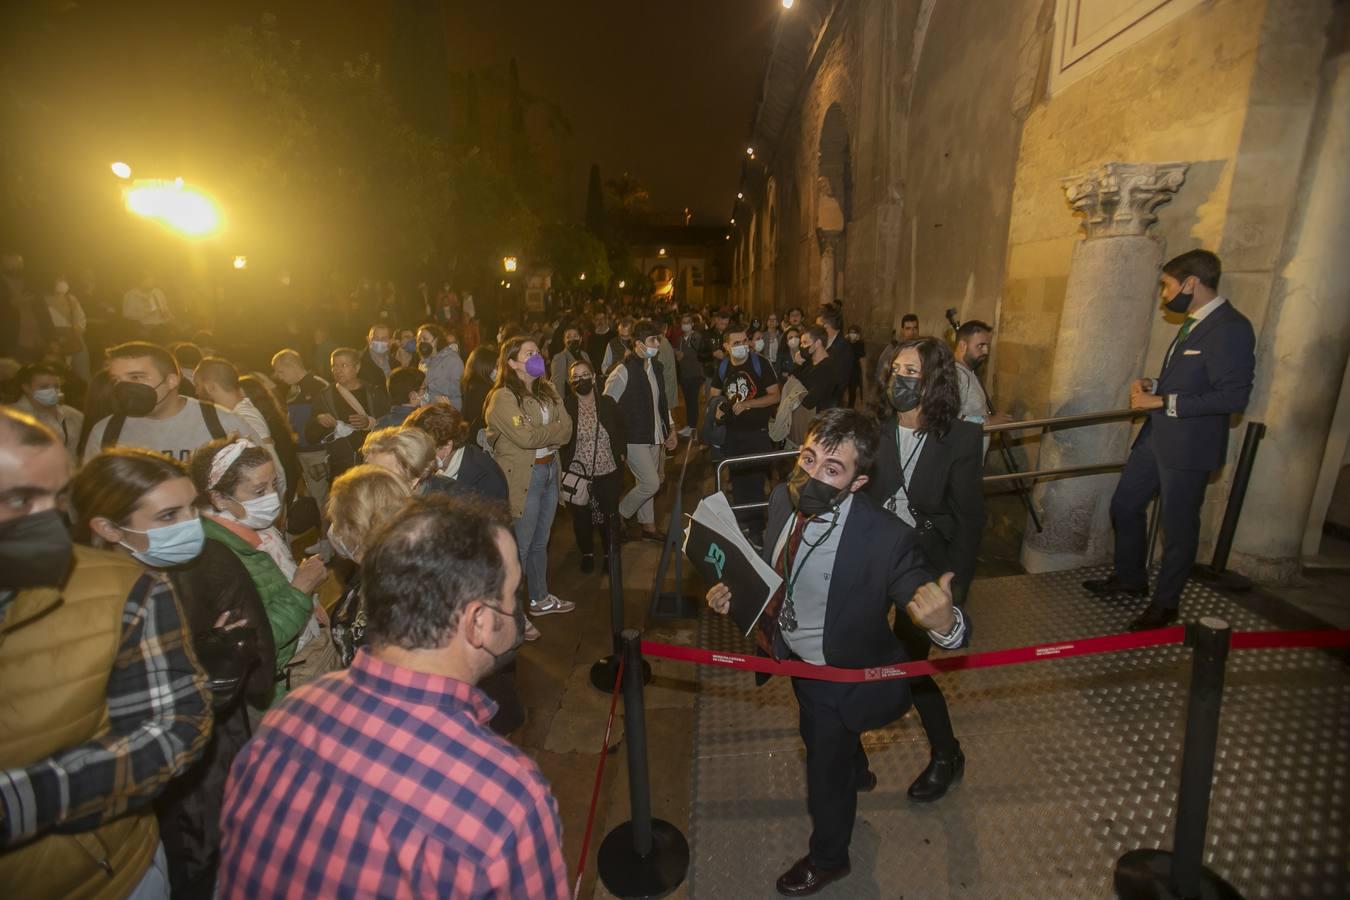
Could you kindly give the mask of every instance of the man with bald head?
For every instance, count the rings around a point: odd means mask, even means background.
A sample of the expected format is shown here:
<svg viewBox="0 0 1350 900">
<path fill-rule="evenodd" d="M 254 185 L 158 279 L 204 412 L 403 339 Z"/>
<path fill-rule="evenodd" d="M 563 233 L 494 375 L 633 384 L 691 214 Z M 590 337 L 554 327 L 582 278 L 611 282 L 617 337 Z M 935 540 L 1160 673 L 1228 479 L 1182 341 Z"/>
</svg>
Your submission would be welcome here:
<svg viewBox="0 0 1350 900">
<path fill-rule="evenodd" d="M 200 755 L 210 734 L 211 718 L 204 677 L 198 668 L 175 596 L 165 581 L 147 573 L 127 555 L 73 545 L 62 516 L 72 464 L 56 433 L 24 413 L 0 408 L 0 882 L 11 896 L 169 897 L 168 869 L 150 802 Z"/>
</svg>

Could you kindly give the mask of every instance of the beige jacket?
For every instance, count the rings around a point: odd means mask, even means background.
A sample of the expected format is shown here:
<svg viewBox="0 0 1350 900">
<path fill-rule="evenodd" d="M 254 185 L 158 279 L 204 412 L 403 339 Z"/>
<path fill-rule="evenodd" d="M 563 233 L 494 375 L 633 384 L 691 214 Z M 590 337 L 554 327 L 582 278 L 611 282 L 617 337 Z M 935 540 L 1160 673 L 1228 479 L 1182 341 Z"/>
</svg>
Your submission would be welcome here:
<svg viewBox="0 0 1350 900">
<path fill-rule="evenodd" d="M 573 426 L 572 420 L 560 400 L 548 403 L 548 424 L 544 424 L 542 405 L 530 394 L 520 403 L 509 389 L 499 388 L 489 394 L 485 410 L 486 440 L 492 455 L 505 475 L 509 490 L 511 515 L 513 519 L 524 515 L 526 495 L 530 482 L 537 450 L 546 448 L 555 451 L 570 439 Z"/>
</svg>

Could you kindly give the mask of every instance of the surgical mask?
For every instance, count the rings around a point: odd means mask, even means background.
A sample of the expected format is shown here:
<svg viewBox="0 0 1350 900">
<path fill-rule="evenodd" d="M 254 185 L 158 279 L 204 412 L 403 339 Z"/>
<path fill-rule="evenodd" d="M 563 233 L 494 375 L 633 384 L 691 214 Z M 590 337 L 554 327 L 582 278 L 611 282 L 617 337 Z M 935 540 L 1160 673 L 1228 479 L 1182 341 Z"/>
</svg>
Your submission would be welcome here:
<svg viewBox="0 0 1350 900">
<path fill-rule="evenodd" d="M 408 354 L 412 354 L 416 352 L 417 348 L 417 343 L 413 340 L 408 340 L 403 342 L 402 347 L 403 351 Z"/>
<path fill-rule="evenodd" d="M 787 345 L 791 348 L 795 349 L 799 347 L 800 343 L 800 338 L 796 337 L 789 337 L 787 340 Z"/>
<path fill-rule="evenodd" d="M 247 527 L 257 530 L 269 527 L 276 521 L 281 509 L 281 501 L 277 491 L 272 491 L 265 495 L 240 502 L 245 511 L 244 517 L 234 517 Z"/>
<path fill-rule="evenodd" d="M 523 608 L 518 605 L 514 612 L 508 613 L 496 607 L 485 603 L 484 606 L 495 614 L 506 616 L 512 620 L 516 629 L 516 634 L 510 647 L 501 653 L 492 652 L 485 644 L 483 648 L 493 659 L 492 667 L 487 674 L 492 674 L 500 671 L 509 665 L 515 660 L 518 650 L 524 642 L 525 632 L 527 628 L 527 622 Z"/>
<path fill-rule="evenodd" d="M 852 342 L 858 342 L 861 338 L 859 333 L 850 333 L 848 336 L 848 340 Z"/>
<path fill-rule="evenodd" d="M 750 348 L 745 345 L 739 345 L 731 348 L 731 356 L 734 361 L 738 363 L 743 362 L 748 358 Z"/>
<path fill-rule="evenodd" d="M 118 382 L 112 389 L 114 410 L 119 414 L 130 417 L 143 417 L 149 415 L 155 408 L 159 401 L 157 387 L 135 382 Z"/>
<path fill-rule="evenodd" d="M 458 354 L 461 346 L 457 343 L 450 343 L 448 346 L 451 351 Z"/>
<path fill-rule="evenodd" d="M 534 379 L 543 376 L 546 370 L 545 361 L 541 355 L 535 355 L 528 358 L 524 364 L 525 372 Z"/>
<path fill-rule="evenodd" d="M 1187 313 L 1193 300 L 1193 292 L 1183 292 L 1179 291 L 1173 298 L 1165 303 L 1165 308 L 1173 313 L 1182 314 Z"/>
<path fill-rule="evenodd" d="M 65 295 L 69 289 L 68 283 L 64 281 L 57 281 L 54 286 L 54 291 L 56 295 L 61 296 Z"/>
<path fill-rule="evenodd" d="M 575 393 L 580 396 L 585 396 L 590 394 L 594 387 L 594 380 L 591 378 L 584 378 L 570 382 Z"/>
<path fill-rule="evenodd" d="M 370 349 L 372 353 L 382 355 L 388 352 L 390 342 L 382 340 L 372 340 L 370 343 Z"/>
<path fill-rule="evenodd" d="M 18 517 L 0 524 L 0 586 L 10 590 L 35 587 L 58 587 L 63 584 L 69 572 L 73 555 L 73 543 L 65 522 L 59 510 L 51 509 Z"/>
<path fill-rule="evenodd" d="M 648 346 L 644 346 L 643 350 L 645 355 L 648 359 L 652 359 L 656 358 L 659 352 L 659 348 L 655 348 Z"/>
<path fill-rule="evenodd" d="M 430 405 L 432 401 L 432 396 L 429 389 L 421 392 L 418 396 L 418 404 L 422 406 Z"/>
<path fill-rule="evenodd" d="M 681 328 L 682 332 L 687 334 L 693 332 L 693 325 L 690 323 L 682 323 Z"/>
<path fill-rule="evenodd" d="M 762 353 L 765 347 L 765 341 L 761 338 L 757 338 L 754 342 L 754 348 L 756 352 L 760 352 Z"/>
<path fill-rule="evenodd" d="M 893 408 L 899 412 L 908 412 L 919 406 L 921 399 L 921 395 L 919 386 L 920 380 L 919 376 L 905 376 L 896 374 L 892 376 L 888 390 L 888 399 Z"/>
<path fill-rule="evenodd" d="M 118 542 L 131 551 L 131 555 L 146 565 L 157 568 L 180 565 L 191 561 L 199 556 L 202 551 L 205 538 L 203 526 L 199 516 L 183 521 L 143 531 L 122 527 L 123 531 L 146 535 L 149 540 L 148 548 L 143 551 L 135 550 L 123 542 Z"/>
<path fill-rule="evenodd" d="M 35 390 L 33 396 L 35 401 L 42 405 L 51 407 L 56 405 L 60 402 L 61 396 L 60 389 L 53 387 L 48 387 Z"/>
<path fill-rule="evenodd" d="M 330 530 L 327 535 L 329 543 L 337 555 L 343 558 L 354 561 L 356 560 L 355 554 L 343 544 L 338 536 Z"/>
<path fill-rule="evenodd" d="M 809 475 L 799 464 L 795 467 L 788 480 L 788 491 L 790 500 L 794 508 L 801 514 L 812 517 L 819 517 L 834 511 L 847 496 L 849 492 L 846 488 L 840 489 Z"/>
<path fill-rule="evenodd" d="M 421 341 L 417 343 L 417 350 L 419 355 L 423 358 L 429 358 L 435 353 L 435 344 L 429 341 Z"/>
</svg>

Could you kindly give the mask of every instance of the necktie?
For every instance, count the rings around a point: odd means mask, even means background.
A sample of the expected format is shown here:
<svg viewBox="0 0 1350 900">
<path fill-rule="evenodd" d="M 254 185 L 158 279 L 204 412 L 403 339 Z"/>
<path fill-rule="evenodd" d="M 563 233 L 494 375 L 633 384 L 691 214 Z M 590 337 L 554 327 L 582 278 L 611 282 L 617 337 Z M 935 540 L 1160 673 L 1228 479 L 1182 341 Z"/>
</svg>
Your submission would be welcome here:
<svg viewBox="0 0 1350 900">
<path fill-rule="evenodd" d="M 796 513 L 796 519 L 782 555 L 775 561 L 775 569 L 783 575 L 783 581 L 765 608 L 758 621 L 755 638 L 758 646 L 768 655 L 773 656 L 774 641 L 779 631 L 779 615 L 785 600 L 791 563 L 795 558 L 803 538 L 805 525 L 810 518 Z"/>
<path fill-rule="evenodd" d="M 1176 338 L 1170 348 L 1164 363 L 1164 369 L 1170 364 L 1171 358 L 1184 342 L 1186 338 L 1193 328 L 1196 321 L 1195 318 L 1188 316 L 1183 323 L 1179 330 Z"/>
</svg>

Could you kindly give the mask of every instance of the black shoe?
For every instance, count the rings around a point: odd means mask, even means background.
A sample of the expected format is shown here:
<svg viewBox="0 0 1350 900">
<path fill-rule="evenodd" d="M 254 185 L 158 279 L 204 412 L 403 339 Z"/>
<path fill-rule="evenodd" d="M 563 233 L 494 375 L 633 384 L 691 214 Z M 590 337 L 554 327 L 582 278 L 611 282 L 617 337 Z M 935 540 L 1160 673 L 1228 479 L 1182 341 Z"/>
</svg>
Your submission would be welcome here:
<svg viewBox="0 0 1350 900">
<path fill-rule="evenodd" d="M 595 565 L 594 555 L 589 553 L 581 555 L 580 570 L 583 574 L 589 574 L 594 571 Z"/>
<path fill-rule="evenodd" d="M 797 861 L 790 869 L 777 879 L 776 888 L 781 895 L 793 897 L 805 896 L 817 893 L 827 885 L 850 874 L 852 868 L 847 864 L 839 868 L 829 869 L 817 868 L 807 856 Z"/>
<path fill-rule="evenodd" d="M 856 778 L 855 783 L 856 792 L 863 793 L 872 792 L 877 787 L 878 781 L 876 774 L 869 770 Z"/>
<path fill-rule="evenodd" d="M 908 789 L 908 795 L 911 800 L 925 803 L 934 802 L 945 796 L 952 784 L 962 777 L 964 769 L 964 753 L 958 748 L 954 754 L 933 754 L 928 765 Z"/>
<path fill-rule="evenodd" d="M 1140 586 L 1129 585 L 1119 581 L 1115 576 L 1109 578 L 1090 580 L 1082 582 L 1082 586 L 1093 594 L 1100 596 L 1108 596 L 1118 594 L 1123 594 L 1135 597 L 1144 597 L 1148 595 L 1148 585 Z"/>
<path fill-rule="evenodd" d="M 1127 630 L 1131 632 L 1147 631 L 1166 627 L 1176 622 L 1179 614 L 1177 609 L 1166 609 L 1150 604 L 1143 613 L 1129 625 Z"/>
</svg>

